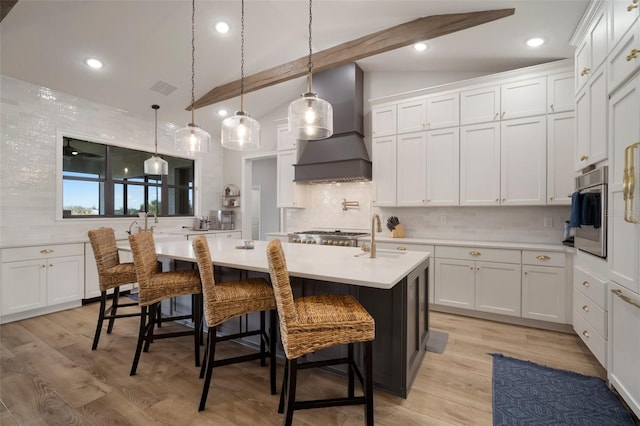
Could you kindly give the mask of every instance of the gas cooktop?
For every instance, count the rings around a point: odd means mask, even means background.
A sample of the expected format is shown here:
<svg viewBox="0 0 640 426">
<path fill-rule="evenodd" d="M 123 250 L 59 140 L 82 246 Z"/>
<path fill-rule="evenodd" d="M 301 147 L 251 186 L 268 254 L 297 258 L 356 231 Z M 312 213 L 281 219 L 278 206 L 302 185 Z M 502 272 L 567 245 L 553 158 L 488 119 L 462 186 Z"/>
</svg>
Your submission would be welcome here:
<svg viewBox="0 0 640 426">
<path fill-rule="evenodd" d="M 329 231 L 313 230 L 308 231 L 296 232 L 292 233 L 294 234 L 316 235 L 327 236 L 338 236 L 353 237 L 369 235 L 368 233 L 360 232 L 348 232 L 339 230 Z"/>
<path fill-rule="evenodd" d="M 370 235 L 369 233 L 361 232 L 347 232 L 338 230 L 330 231 L 309 230 L 309 231 L 296 232 L 288 234 L 288 241 L 294 243 L 331 245 L 355 247 L 358 246 L 358 238 Z"/>
</svg>

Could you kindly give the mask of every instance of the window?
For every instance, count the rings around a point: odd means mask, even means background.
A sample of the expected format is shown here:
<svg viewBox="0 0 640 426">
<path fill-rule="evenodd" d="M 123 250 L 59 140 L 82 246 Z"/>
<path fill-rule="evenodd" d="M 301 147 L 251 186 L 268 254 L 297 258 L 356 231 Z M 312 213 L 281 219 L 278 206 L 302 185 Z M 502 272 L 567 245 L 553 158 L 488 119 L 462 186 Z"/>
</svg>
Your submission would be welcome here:
<svg viewBox="0 0 640 426">
<path fill-rule="evenodd" d="M 152 153 L 63 137 L 63 169 L 62 180 L 63 218 L 104 217 L 119 217 L 136 216 L 140 210 L 160 216 L 193 216 L 194 184 L 194 160 L 175 157 L 162 156 L 168 163 L 169 172 L 167 176 L 145 175 L 143 171 L 143 163 Z"/>
</svg>

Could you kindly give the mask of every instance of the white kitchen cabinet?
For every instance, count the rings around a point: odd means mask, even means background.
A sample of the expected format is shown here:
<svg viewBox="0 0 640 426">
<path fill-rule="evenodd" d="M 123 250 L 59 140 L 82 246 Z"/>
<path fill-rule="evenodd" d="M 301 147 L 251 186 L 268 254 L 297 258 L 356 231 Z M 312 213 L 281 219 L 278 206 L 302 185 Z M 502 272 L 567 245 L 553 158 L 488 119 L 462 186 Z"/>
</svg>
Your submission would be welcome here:
<svg viewBox="0 0 640 426">
<path fill-rule="evenodd" d="M 460 110 L 459 93 L 453 93 L 449 94 L 426 97 L 426 107 L 427 129 L 431 130 L 448 127 L 457 126 L 460 124 Z"/>
<path fill-rule="evenodd" d="M 501 158 L 500 162 L 501 178 L 500 189 L 502 205 L 546 205 L 546 141 L 547 137 L 546 124 L 546 116 L 536 116 L 527 118 L 501 121 L 500 150 Z"/>
<path fill-rule="evenodd" d="M 559 113 L 567 111 L 573 111 L 575 108 L 575 82 L 574 73 L 570 71 L 557 74 L 554 74 L 547 76 L 547 105 L 548 103 L 547 113 L 550 114 Z"/>
<path fill-rule="evenodd" d="M 547 205 L 571 205 L 571 195 L 574 191 L 575 185 L 573 168 L 569 165 L 573 164 L 575 156 L 575 112 L 562 112 L 564 113 L 551 114 L 547 116 L 547 148 L 546 152 L 547 168 Z"/>
<path fill-rule="evenodd" d="M 397 134 L 411 133 L 425 130 L 426 126 L 426 99 L 418 99 L 400 103 L 397 106 Z"/>
<path fill-rule="evenodd" d="M 426 132 L 419 132 L 397 135 L 397 161 L 396 206 L 423 206 L 427 204 L 427 169 L 426 165 L 427 159 L 427 139 Z"/>
<path fill-rule="evenodd" d="M 242 238 L 242 232 L 240 231 L 230 231 L 228 232 L 217 232 L 214 234 L 216 239 L 217 238 L 223 238 L 238 239 Z"/>
<path fill-rule="evenodd" d="M 28 311 L 34 311 L 33 315 L 44 313 L 79 305 L 84 293 L 84 247 L 82 243 L 72 244 L 10 248 L 2 249 L 2 284 L 0 288 L 3 321 L 26 318 L 32 316 Z M 17 317 L 13 314 L 24 314 Z"/>
<path fill-rule="evenodd" d="M 640 295 L 612 282 L 610 286 L 611 293 L 609 299 L 609 345 L 608 376 L 609 382 L 623 398 L 636 416 L 640 416 L 640 368 L 638 368 L 638 357 L 640 353 Z"/>
<path fill-rule="evenodd" d="M 303 147 L 293 136 L 288 129 L 288 125 L 278 125 L 276 130 L 278 151 L 276 155 L 277 165 L 277 207 L 282 208 L 301 208 L 305 207 L 305 194 L 303 185 L 294 182 L 295 174 L 295 169 L 293 165 L 297 163 L 301 151 Z"/>
<path fill-rule="evenodd" d="M 583 89 L 576 97 L 576 151 L 575 170 L 579 171 L 592 164 L 607 159 L 607 113 L 608 97 L 605 68 L 603 65 L 593 74 Z"/>
<path fill-rule="evenodd" d="M 521 263 L 519 250 L 483 249 L 468 247 L 435 246 L 435 303 L 443 305 L 513 316 L 520 316 L 521 308 Z"/>
<path fill-rule="evenodd" d="M 593 20 L 582 38 L 578 43 L 575 53 L 575 66 L 576 76 L 575 80 L 577 93 L 591 78 L 594 72 L 604 61 L 607 56 L 608 49 L 607 9 L 603 5 L 596 13 Z"/>
<path fill-rule="evenodd" d="M 457 127 L 428 131 L 426 134 L 426 143 L 427 147 L 426 158 L 426 168 L 427 206 L 452 206 L 459 205 L 460 161 L 460 151 L 459 128 Z"/>
<path fill-rule="evenodd" d="M 396 105 L 383 105 L 371 109 L 372 125 L 372 137 L 390 136 L 396 134 L 397 128 L 397 113 L 396 115 L 397 109 Z"/>
<path fill-rule="evenodd" d="M 609 21 L 609 40 L 608 44 L 611 50 L 615 50 L 617 45 L 631 27 L 637 20 L 639 13 L 639 7 L 638 0 L 610 0 Z"/>
<path fill-rule="evenodd" d="M 464 125 L 487 122 L 491 122 L 500 120 L 501 107 L 500 100 L 500 85 L 467 90 L 460 92 L 460 125 Z"/>
<path fill-rule="evenodd" d="M 373 180 L 372 191 L 372 202 L 374 206 L 396 206 L 396 184 L 397 180 L 396 173 L 397 145 L 397 136 L 387 136 L 389 137 L 374 138 L 372 141 L 372 151 L 373 155 L 372 166 L 372 176 Z"/>
<path fill-rule="evenodd" d="M 612 93 L 634 73 L 640 66 L 640 24 L 637 20 L 628 33 L 626 33 L 614 50 L 610 53 L 607 59 L 607 75 L 609 92 Z"/>
<path fill-rule="evenodd" d="M 500 205 L 500 123 L 488 123 L 477 125 L 460 127 L 460 205 L 473 205 L 477 206 L 484 205 Z"/>
<path fill-rule="evenodd" d="M 434 303 L 434 288 L 435 266 L 435 262 L 434 255 L 435 249 L 433 245 L 423 244 L 412 244 L 399 241 L 397 242 L 377 242 L 377 248 L 381 249 L 403 251 L 409 251 L 430 252 L 431 254 L 429 258 L 428 289 L 428 303 Z"/>
<path fill-rule="evenodd" d="M 505 120 L 510 119 L 538 115 L 547 113 L 547 102 L 546 98 L 547 92 L 546 84 L 547 80 L 546 77 L 538 77 L 501 85 L 501 113 L 500 117 Z"/>
<path fill-rule="evenodd" d="M 565 263 L 565 253 L 553 252 L 523 251 L 522 265 L 522 317 L 565 324 L 569 322 L 568 295 L 571 289 L 567 282 Z"/>
</svg>

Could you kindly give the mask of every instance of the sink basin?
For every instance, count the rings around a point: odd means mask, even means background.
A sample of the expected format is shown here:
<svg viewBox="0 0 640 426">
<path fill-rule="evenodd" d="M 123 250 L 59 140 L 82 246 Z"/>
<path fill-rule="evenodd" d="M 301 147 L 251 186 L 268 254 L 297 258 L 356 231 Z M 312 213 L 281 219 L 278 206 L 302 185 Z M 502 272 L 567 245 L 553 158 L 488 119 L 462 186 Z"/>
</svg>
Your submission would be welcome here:
<svg viewBox="0 0 640 426">
<path fill-rule="evenodd" d="M 378 249 L 376 252 L 376 258 L 397 258 L 402 256 L 407 253 L 405 251 L 391 250 L 384 250 Z M 370 254 L 371 253 L 365 252 L 355 255 L 357 257 L 365 257 L 369 258 Z"/>
</svg>

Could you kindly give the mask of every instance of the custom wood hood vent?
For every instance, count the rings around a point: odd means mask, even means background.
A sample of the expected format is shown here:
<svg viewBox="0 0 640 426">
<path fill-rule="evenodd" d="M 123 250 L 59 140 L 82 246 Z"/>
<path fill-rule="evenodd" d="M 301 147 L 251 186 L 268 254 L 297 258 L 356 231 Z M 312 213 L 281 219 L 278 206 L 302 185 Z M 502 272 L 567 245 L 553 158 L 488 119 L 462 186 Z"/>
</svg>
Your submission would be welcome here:
<svg viewBox="0 0 640 426">
<path fill-rule="evenodd" d="M 293 181 L 307 183 L 344 182 L 353 181 L 370 181 L 372 177 L 372 165 L 364 142 L 363 119 L 363 71 L 354 63 L 350 63 L 314 74 L 314 88 L 322 98 L 328 101 L 334 108 L 334 133 L 332 137 L 322 140 L 309 141 L 301 155 L 298 163 L 294 164 L 295 170 L 295 177 Z"/>
</svg>

